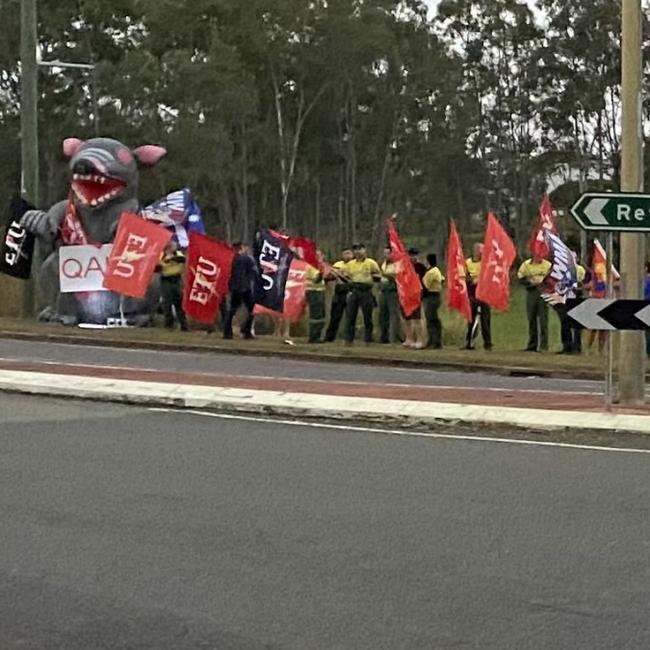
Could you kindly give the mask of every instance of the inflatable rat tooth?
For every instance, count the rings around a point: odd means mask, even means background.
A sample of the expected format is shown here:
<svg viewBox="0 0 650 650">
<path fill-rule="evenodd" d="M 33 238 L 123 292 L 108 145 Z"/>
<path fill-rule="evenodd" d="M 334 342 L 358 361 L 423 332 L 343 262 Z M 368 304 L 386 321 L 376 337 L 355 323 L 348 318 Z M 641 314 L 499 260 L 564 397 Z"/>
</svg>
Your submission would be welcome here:
<svg viewBox="0 0 650 650">
<path fill-rule="evenodd" d="M 147 296 L 143 299 L 123 298 L 120 306 L 120 295 L 108 291 L 61 294 L 59 290 L 59 247 L 64 246 L 109 244 L 113 241 L 119 220 L 123 212 L 139 213 L 138 188 L 139 166 L 154 166 L 166 153 L 165 148 L 154 145 L 144 145 L 132 150 L 119 141 L 108 138 L 95 138 L 84 141 L 76 138 L 68 138 L 63 141 L 63 154 L 70 159 L 69 167 L 71 176 L 68 200 L 57 203 L 45 212 L 31 211 L 24 215 L 20 224 L 38 237 L 46 258 L 39 271 L 40 301 L 46 307 L 41 313 L 42 319 L 72 324 L 81 322 L 106 324 L 109 319 L 118 318 L 123 314 L 132 324 L 143 325 L 149 323 L 157 305 L 157 290 L 154 282 Z"/>
</svg>

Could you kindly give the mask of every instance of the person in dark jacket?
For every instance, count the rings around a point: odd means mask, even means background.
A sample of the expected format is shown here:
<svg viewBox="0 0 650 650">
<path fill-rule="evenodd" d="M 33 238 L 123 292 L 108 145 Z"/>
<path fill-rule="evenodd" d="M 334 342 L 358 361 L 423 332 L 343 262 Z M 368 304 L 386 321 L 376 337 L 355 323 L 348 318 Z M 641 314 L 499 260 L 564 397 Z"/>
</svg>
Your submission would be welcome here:
<svg viewBox="0 0 650 650">
<path fill-rule="evenodd" d="M 258 272 L 255 262 L 251 256 L 248 245 L 237 241 L 233 246 L 237 253 L 233 261 L 231 276 L 229 281 L 230 303 L 224 324 L 223 339 L 233 339 L 232 323 L 235 315 L 240 306 L 244 306 L 247 311 L 246 319 L 241 328 L 241 333 L 245 339 L 254 338 L 252 333 L 253 317 L 258 280 Z"/>
</svg>

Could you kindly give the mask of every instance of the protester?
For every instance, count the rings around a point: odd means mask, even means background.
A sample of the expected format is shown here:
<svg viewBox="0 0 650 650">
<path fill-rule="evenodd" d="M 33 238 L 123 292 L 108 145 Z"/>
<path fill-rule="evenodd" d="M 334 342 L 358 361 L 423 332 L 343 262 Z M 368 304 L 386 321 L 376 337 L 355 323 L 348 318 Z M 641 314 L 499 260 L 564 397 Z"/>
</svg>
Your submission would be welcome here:
<svg viewBox="0 0 650 650">
<path fill-rule="evenodd" d="M 323 275 L 321 271 L 313 266 L 309 265 L 306 271 L 307 283 L 306 298 L 308 309 L 309 326 L 308 339 L 308 343 L 322 343 L 321 337 L 325 322 L 325 285 Z M 318 251 L 320 261 L 323 262 L 322 252 Z"/>
<path fill-rule="evenodd" d="M 470 300 L 472 320 L 468 324 L 466 339 L 466 349 L 474 350 L 474 342 L 479 325 L 483 341 L 484 349 L 489 351 L 492 347 L 491 330 L 491 311 L 488 305 L 476 299 L 476 291 L 481 269 L 481 260 L 483 249 L 483 243 L 476 243 L 473 248 L 473 255 L 465 260 L 467 287 Z"/>
<path fill-rule="evenodd" d="M 386 247 L 384 251 L 384 260 L 381 266 L 381 276 L 379 306 L 380 342 L 385 344 L 398 342 L 401 338 L 400 333 L 401 328 L 399 306 L 396 281 L 397 266 L 392 260 L 392 253 L 390 247 Z"/>
<path fill-rule="evenodd" d="M 416 349 L 421 349 L 424 347 L 421 317 L 421 308 L 417 307 L 410 315 L 402 314 L 405 322 L 405 340 L 403 344 L 406 347 L 410 347 Z M 419 249 L 412 247 L 408 251 L 410 261 L 418 276 L 421 284 L 426 271 L 426 267 L 419 259 Z"/>
<path fill-rule="evenodd" d="M 158 266 L 161 278 L 161 298 L 165 328 L 173 329 L 175 320 L 177 320 L 182 331 L 187 331 L 188 327 L 186 317 L 182 307 L 183 294 L 182 277 L 185 265 L 185 256 L 178 248 L 176 243 L 172 240 L 165 247 Z"/>
<path fill-rule="evenodd" d="M 537 253 L 533 253 L 532 257 L 527 259 L 520 265 L 517 275 L 520 282 L 526 289 L 526 307 L 528 323 L 528 343 L 524 351 L 530 351 L 535 352 L 539 350 L 543 352 L 548 351 L 548 305 L 542 296 L 540 290 L 551 268 L 551 262 L 540 257 Z"/>
<path fill-rule="evenodd" d="M 350 287 L 349 283 L 349 279 L 345 272 L 346 264 L 352 260 L 354 256 L 352 250 L 347 248 L 342 251 L 341 259 L 333 264 L 326 279 L 334 282 L 334 293 L 330 308 L 330 318 L 325 337 L 325 342 L 333 342 L 337 337 L 343 315 L 346 313 L 347 301 Z"/>
<path fill-rule="evenodd" d="M 366 343 L 372 342 L 373 322 L 373 312 L 375 301 L 372 291 L 374 282 L 379 282 L 381 278 L 381 271 L 378 264 L 374 259 L 367 257 L 365 244 L 357 243 L 352 246 L 354 258 L 345 265 L 345 273 L 350 282 L 350 292 L 348 297 L 347 312 L 346 344 L 350 345 L 354 342 L 358 310 L 362 311 L 364 323 L 364 339 Z"/>
<path fill-rule="evenodd" d="M 442 285 L 445 279 L 437 265 L 437 256 L 434 254 L 429 254 L 426 259 L 427 261 L 427 270 L 422 280 L 423 286 L 423 302 L 427 328 L 428 338 L 425 346 L 437 349 L 442 349 L 442 324 L 438 314 L 441 298 Z"/>
<path fill-rule="evenodd" d="M 230 294 L 230 304 L 224 324 L 223 339 L 233 339 L 232 323 L 238 308 L 243 305 L 247 311 L 246 318 L 241 328 L 241 333 L 246 340 L 254 338 L 252 330 L 253 322 L 253 312 L 255 304 L 255 296 L 258 285 L 258 272 L 255 262 L 251 256 L 249 247 L 241 242 L 236 242 L 233 247 L 237 253 L 233 261 L 231 276 L 229 284 Z"/>
<path fill-rule="evenodd" d="M 589 276 L 589 283 L 584 286 L 588 291 L 589 297 L 601 299 L 607 298 L 607 269 L 606 262 L 593 255 L 591 262 Z M 587 335 L 587 348 L 591 350 L 597 338 L 597 346 L 599 353 L 603 353 L 607 337 L 607 332 L 603 330 L 588 330 Z"/>
</svg>

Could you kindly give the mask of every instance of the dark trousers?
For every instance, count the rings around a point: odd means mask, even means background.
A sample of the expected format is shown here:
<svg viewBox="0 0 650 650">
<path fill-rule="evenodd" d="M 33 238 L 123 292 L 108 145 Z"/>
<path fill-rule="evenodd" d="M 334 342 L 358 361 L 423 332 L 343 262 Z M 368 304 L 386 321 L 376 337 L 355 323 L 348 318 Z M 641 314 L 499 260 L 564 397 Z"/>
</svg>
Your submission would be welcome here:
<svg viewBox="0 0 650 650">
<path fill-rule="evenodd" d="M 338 334 L 340 324 L 347 307 L 347 299 L 349 291 L 349 287 L 344 284 L 335 285 L 334 294 L 330 309 L 330 318 L 325 337 L 326 341 L 331 342 L 335 340 Z"/>
<path fill-rule="evenodd" d="M 567 314 L 568 308 L 566 304 L 557 304 L 554 307 L 560 321 L 560 331 L 562 346 L 562 352 L 567 353 L 580 353 L 582 349 L 581 341 L 582 329 L 578 327 L 573 326 Z"/>
<path fill-rule="evenodd" d="M 528 339 L 527 350 L 535 350 L 539 349 L 544 351 L 548 350 L 548 305 L 541 296 L 538 289 L 526 289 L 526 306 L 528 322 Z"/>
<path fill-rule="evenodd" d="M 427 345 L 436 348 L 442 347 L 442 324 L 438 312 L 441 300 L 440 293 L 436 292 L 427 294 L 423 297 L 423 301 L 428 337 Z"/>
<path fill-rule="evenodd" d="M 473 347 L 473 340 L 476 327 L 480 324 L 481 335 L 483 340 L 484 348 L 489 350 L 492 346 L 491 331 L 491 311 L 489 306 L 478 300 L 474 297 L 470 296 L 470 300 L 472 320 L 469 322 L 466 337 L 466 345 L 468 348 Z"/>
<path fill-rule="evenodd" d="M 245 321 L 241 328 L 241 332 L 246 337 L 252 336 L 253 312 L 255 301 L 252 291 L 247 291 L 243 292 L 233 291 L 230 297 L 230 304 L 224 324 L 223 333 L 225 338 L 232 338 L 233 334 L 232 323 L 235 315 L 240 306 L 244 305 L 248 313 Z"/>
<path fill-rule="evenodd" d="M 382 287 L 381 293 L 379 299 L 379 311 L 380 341 L 383 343 L 394 343 L 400 341 L 400 313 L 398 297 L 396 287 Z"/>
<path fill-rule="evenodd" d="M 325 294 L 324 290 L 306 290 L 306 298 L 308 307 L 309 321 L 309 333 L 308 342 L 320 342 L 321 336 L 325 323 Z"/>
<path fill-rule="evenodd" d="M 187 321 L 182 306 L 182 281 L 180 276 L 171 276 L 169 277 L 161 276 L 161 296 L 165 327 L 172 328 L 175 321 L 174 312 L 182 330 L 187 330 Z"/>
<path fill-rule="evenodd" d="M 364 324 L 364 341 L 368 343 L 372 341 L 373 323 L 372 318 L 372 314 L 374 306 L 374 299 L 371 285 L 353 285 L 348 296 L 347 307 L 347 317 L 346 340 L 351 343 L 355 339 L 356 322 L 359 309 L 362 311 Z"/>
</svg>

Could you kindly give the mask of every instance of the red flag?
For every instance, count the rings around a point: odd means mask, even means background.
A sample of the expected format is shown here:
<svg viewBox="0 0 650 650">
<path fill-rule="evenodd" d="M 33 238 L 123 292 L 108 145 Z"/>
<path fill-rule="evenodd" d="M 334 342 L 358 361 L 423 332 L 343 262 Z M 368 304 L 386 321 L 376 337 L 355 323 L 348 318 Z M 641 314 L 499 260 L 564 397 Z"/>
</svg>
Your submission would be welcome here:
<svg viewBox="0 0 650 650">
<path fill-rule="evenodd" d="M 458 311 L 467 321 L 471 321 L 471 308 L 467 290 L 465 261 L 461 241 L 453 219 L 450 223 L 450 233 L 447 251 L 447 280 L 448 284 L 447 297 L 447 303 L 449 307 Z"/>
<path fill-rule="evenodd" d="M 509 301 L 509 270 L 516 257 L 515 245 L 492 212 L 488 216 L 488 220 L 481 262 L 481 267 L 476 294 L 477 299 L 499 310 L 507 309 Z"/>
<path fill-rule="evenodd" d="M 532 233 L 529 242 L 529 248 L 532 254 L 544 258 L 548 258 L 550 251 L 544 236 L 544 230 L 548 230 L 556 235 L 557 231 L 552 207 L 548 194 L 545 194 L 539 209 L 539 215 L 538 222 Z"/>
<path fill-rule="evenodd" d="M 322 264 L 318 255 L 316 243 L 311 239 L 304 237 L 291 237 L 288 241 L 288 245 L 294 250 L 299 257 L 310 265 L 322 271 Z"/>
<path fill-rule="evenodd" d="M 138 298 L 144 297 L 155 268 L 159 261 L 163 250 L 173 234 L 169 230 L 142 219 L 135 214 L 125 212 L 121 216 L 112 250 L 108 260 L 108 264 L 103 283 L 105 288 L 127 296 Z"/>
<path fill-rule="evenodd" d="M 254 309 L 255 314 L 261 314 L 266 313 L 275 316 L 280 316 L 293 323 L 299 321 L 302 317 L 306 304 L 306 289 L 307 281 L 306 272 L 309 265 L 304 261 L 294 257 L 291 262 L 285 287 L 283 309 L 282 313 L 267 308 L 261 305 L 257 304 Z"/>
<path fill-rule="evenodd" d="M 187 265 L 187 272 L 184 286 L 183 309 L 188 317 L 201 323 L 210 324 L 214 323 L 219 306 L 223 297 L 227 293 L 235 251 L 225 243 L 210 238 L 197 232 L 190 232 Z"/>
<path fill-rule="evenodd" d="M 390 243 L 392 260 L 396 265 L 397 269 L 396 280 L 399 301 L 404 314 L 407 318 L 412 314 L 421 306 L 422 292 L 422 285 L 420 279 L 396 230 L 391 220 L 387 220 L 386 224 Z"/>
</svg>

